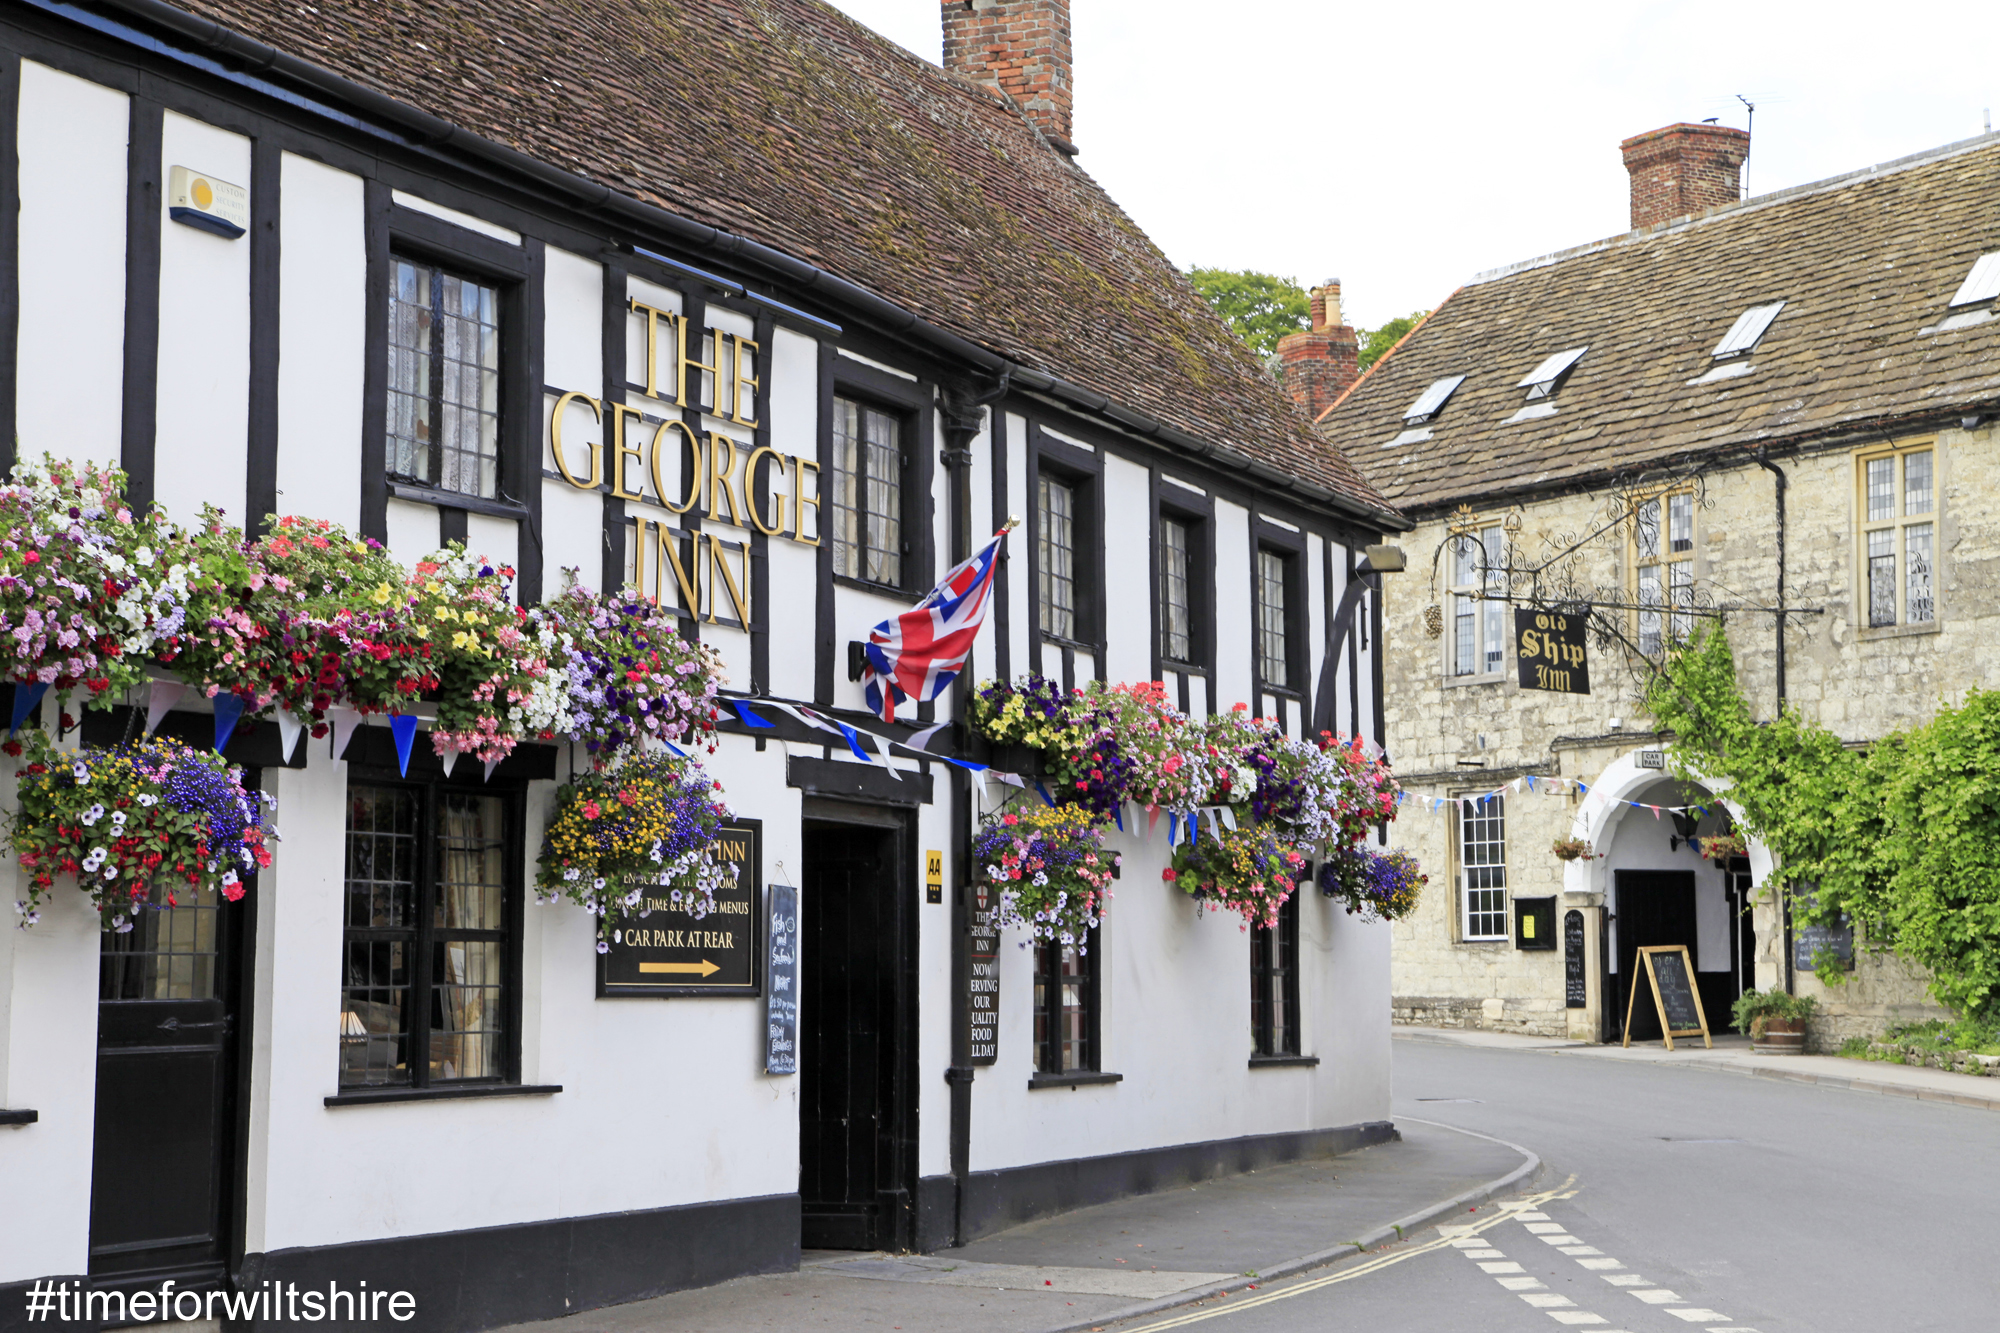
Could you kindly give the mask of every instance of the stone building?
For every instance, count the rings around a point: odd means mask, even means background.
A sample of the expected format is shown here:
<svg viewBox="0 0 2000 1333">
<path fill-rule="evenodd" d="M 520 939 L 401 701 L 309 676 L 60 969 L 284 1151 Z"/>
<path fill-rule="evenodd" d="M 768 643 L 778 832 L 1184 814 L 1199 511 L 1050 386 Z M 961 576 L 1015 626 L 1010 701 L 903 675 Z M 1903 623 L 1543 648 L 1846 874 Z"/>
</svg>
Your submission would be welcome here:
<svg viewBox="0 0 2000 1333">
<path fill-rule="evenodd" d="M 1711 1027 L 1721 1029 L 1740 989 L 1781 987 L 1820 998 L 1815 1046 L 1935 1010 L 1910 967 L 1860 941 L 1846 985 L 1825 987 L 1764 886 L 1777 871 L 1763 846 L 1711 861 L 1689 841 L 1729 832 L 1726 793 L 1675 783 L 1641 703 L 1648 662 L 1706 618 L 1721 615 L 1755 713 L 1799 707 L 1861 746 L 2000 679 L 1991 646 L 2000 581 L 2000 524 L 1986 498 L 2000 479 L 2000 326 L 1993 303 L 2000 292 L 2000 136 L 1989 135 L 1799 188 L 1737 202 L 1744 135 L 1710 125 L 1679 125 L 1626 141 L 1634 231 L 1479 275 L 1457 292 L 1320 419 L 1323 430 L 1418 526 L 1408 539 L 1411 570 L 1384 587 L 1386 740 L 1412 804 L 1392 831 L 1432 876 L 1422 911 L 1395 927 L 1393 986 L 1396 1019 L 1608 1040 L 1620 1035 L 1637 946 L 1687 944 Z M 1523 653 L 1563 623 L 1517 626 L 1516 615 L 1590 603 L 1587 662 Z M 1554 843 L 1587 841 L 1589 858 L 1558 860 Z"/>
</svg>

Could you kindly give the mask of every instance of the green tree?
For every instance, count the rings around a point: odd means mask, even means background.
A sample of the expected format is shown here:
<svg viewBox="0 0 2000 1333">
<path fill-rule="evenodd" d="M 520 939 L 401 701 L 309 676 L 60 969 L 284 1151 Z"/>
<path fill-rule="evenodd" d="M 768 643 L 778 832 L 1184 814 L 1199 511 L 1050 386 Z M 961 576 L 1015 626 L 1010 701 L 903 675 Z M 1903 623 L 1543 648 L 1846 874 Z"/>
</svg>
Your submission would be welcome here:
<svg viewBox="0 0 2000 1333">
<path fill-rule="evenodd" d="M 1309 294 L 1292 279 L 1249 270 L 1232 270 L 1195 267 L 1188 272 L 1192 284 L 1232 329 L 1263 359 L 1274 357 L 1281 337 L 1309 328 L 1310 310 Z"/>
<path fill-rule="evenodd" d="M 1420 310 L 1408 315 L 1394 319 L 1375 329 L 1357 331 L 1360 344 L 1359 365 L 1364 371 L 1388 351 L 1431 312 Z"/>
</svg>

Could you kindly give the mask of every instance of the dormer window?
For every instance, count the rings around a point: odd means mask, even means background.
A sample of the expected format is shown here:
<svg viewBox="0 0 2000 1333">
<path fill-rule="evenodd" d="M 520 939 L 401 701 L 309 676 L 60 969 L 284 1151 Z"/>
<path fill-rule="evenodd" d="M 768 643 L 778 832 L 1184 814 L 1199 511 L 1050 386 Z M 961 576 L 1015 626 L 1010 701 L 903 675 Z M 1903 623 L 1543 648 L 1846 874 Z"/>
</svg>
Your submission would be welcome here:
<svg viewBox="0 0 2000 1333">
<path fill-rule="evenodd" d="M 1428 386 L 1403 414 L 1404 429 L 1399 435 L 1387 443 L 1386 447 L 1429 440 L 1432 436 L 1427 426 L 1442 410 L 1454 392 L 1468 378 L 1462 374 L 1439 379 Z"/>
<path fill-rule="evenodd" d="M 1754 369 L 1747 359 L 1785 305 L 1784 300 L 1751 307 L 1740 314 L 1710 354 L 1714 364 L 1709 371 L 1687 384 L 1693 386 L 1749 375 Z"/>
<path fill-rule="evenodd" d="M 1933 329 L 1924 332 L 1942 332 L 1987 322 L 1995 317 L 1995 302 L 2000 296 L 2000 251 L 1980 257 L 1948 304 L 1951 313 Z"/>
<path fill-rule="evenodd" d="M 1551 400 L 1578 362 L 1588 350 L 1587 346 L 1565 350 L 1548 357 L 1515 386 L 1528 389 L 1525 406 L 1501 424 L 1512 424 L 1554 415 L 1557 409 Z"/>
</svg>

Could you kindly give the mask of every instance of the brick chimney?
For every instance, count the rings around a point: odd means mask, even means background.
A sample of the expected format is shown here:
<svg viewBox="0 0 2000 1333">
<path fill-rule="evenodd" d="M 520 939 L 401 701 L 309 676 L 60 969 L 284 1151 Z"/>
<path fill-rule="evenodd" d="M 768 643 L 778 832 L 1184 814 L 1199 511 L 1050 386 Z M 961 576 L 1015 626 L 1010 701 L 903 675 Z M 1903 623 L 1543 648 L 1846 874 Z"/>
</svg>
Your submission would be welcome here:
<svg viewBox="0 0 2000 1333">
<path fill-rule="evenodd" d="M 1680 123 L 1626 139 L 1621 144 L 1624 163 L 1630 175 L 1630 225 L 1635 231 L 1736 201 L 1740 198 L 1740 168 L 1749 153 L 1748 132 L 1712 124 Z"/>
<path fill-rule="evenodd" d="M 1359 378 L 1357 331 L 1343 323 L 1340 282 L 1334 279 L 1310 290 L 1310 329 L 1285 336 L 1278 344 L 1279 374 L 1286 391 L 1315 420 Z"/>
<path fill-rule="evenodd" d="M 1013 98 L 1031 122 L 1060 149 L 1073 153 L 1071 28 L 1069 0 L 943 0 L 944 68 L 994 86 Z"/>
</svg>

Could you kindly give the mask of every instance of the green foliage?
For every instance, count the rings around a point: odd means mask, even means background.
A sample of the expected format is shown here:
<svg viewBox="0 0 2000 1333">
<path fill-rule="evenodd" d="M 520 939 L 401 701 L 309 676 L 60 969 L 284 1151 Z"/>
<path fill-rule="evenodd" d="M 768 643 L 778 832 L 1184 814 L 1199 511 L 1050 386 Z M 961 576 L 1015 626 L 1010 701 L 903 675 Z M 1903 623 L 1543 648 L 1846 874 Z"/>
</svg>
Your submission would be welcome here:
<svg viewBox="0 0 2000 1333">
<path fill-rule="evenodd" d="M 1750 1033 L 1758 1019 L 1776 1019 L 1790 1022 L 1807 1020 L 1816 1006 L 1816 1001 L 1811 997 L 1794 996 L 1780 991 L 1761 992 L 1753 989 L 1741 993 L 1732 1006 L 1731 1014 L 1733 1024 L 1739 1032 Z"/>
<path fill-rule="evenodd" d="M 1959 1014 L 1978 1016 L 2000 1012 L 2000 750 L 2000 694 L 1975 690 L 1960 707 L 1944 709 L 1926 725 L 1885 738 L 1864 753 L 1847 749 L 1839 738 L 1793 709 L 1760 726 L 1738 688 L 1725 632 L 1715 626 L 1674 652 L 1648 692 L 1648 709 L 1676 735 L 1675 770 L 1686 779 L 1726 778 L 1748 828 L 1778 855 L 1793 893 L 1794 919 L 1809 924 L 1836 924 L 1843 915 L 1931 972 L 1932 995 Z"/>
<path fill-rule="evenodd" d="M 1408 315 L 1396 318 L 1373 330 L 1358 330 L 1359 344 L 1359 366 L 1364 371 L 1388 351 L 1431 312 L 1420 309 Z"/>
<path fill-rule="evenodd" d="M 1288 334 L 1309 328 L 1310 304 L 1308 293 L 1292 279 L 1248 270 L 1239 271 L 1214 268 L 1192 268 L 1188 274 L 1193 285 L 1232 329 L 1264 359 L 1275 355 L 1278 341 Z"/>
<path fill-rule="evenodd" d="M 1934 1020 L 1892 1027 L 1882 1039 L 1884 1043 L 1942 1053 L 1965 1051 L 1987 1055 L 2000 1055 L 2000 1014 L 1983 1017 L 1969 1017 L 1950 1021 Z"/>
</svg>

